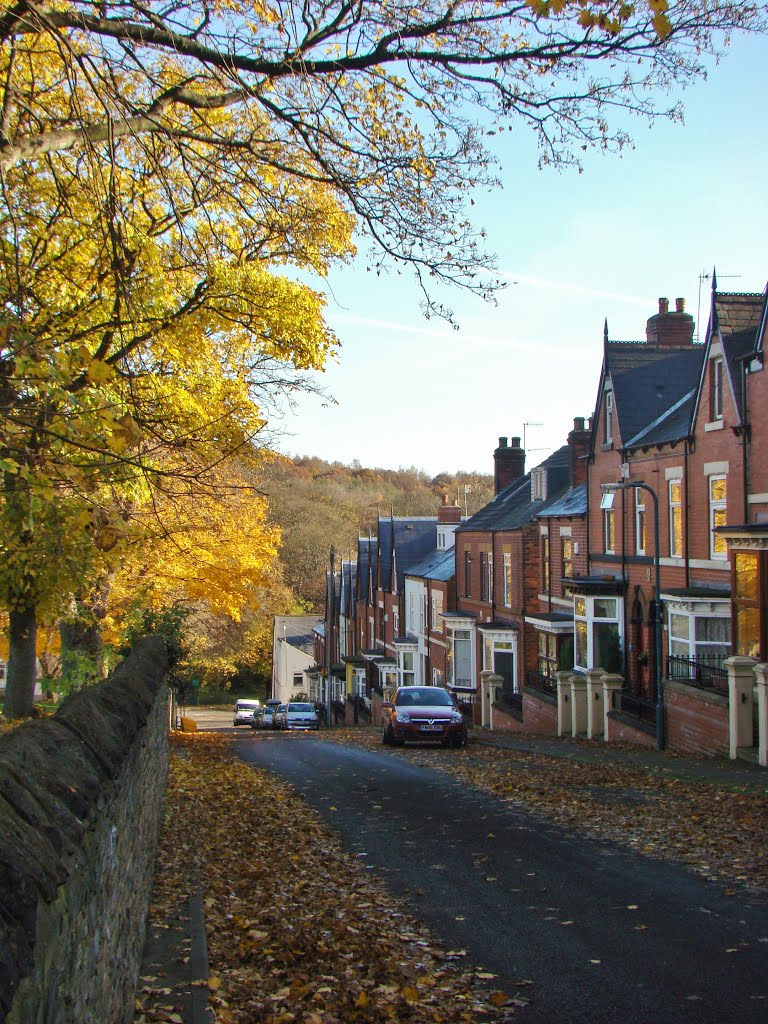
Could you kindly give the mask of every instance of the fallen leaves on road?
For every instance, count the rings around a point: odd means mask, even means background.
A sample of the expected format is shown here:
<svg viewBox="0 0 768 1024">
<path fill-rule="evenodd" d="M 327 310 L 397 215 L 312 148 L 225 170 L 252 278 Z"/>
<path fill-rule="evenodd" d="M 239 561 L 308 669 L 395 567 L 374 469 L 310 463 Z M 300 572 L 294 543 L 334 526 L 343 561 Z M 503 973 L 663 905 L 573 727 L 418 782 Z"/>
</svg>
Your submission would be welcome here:
<svg viewBox="0 0 768 1024">
<path fill-rule="evenodd" d="M 209 997 L 218 1024 L 388 1024 L 478 1024 L 508 1020 L 518 996 L 488 989 L 485 971 L 457 959 L 465 950 L 446 952 L 365 867 L 359 859 L 344 853 L 334 835 L 287 785 L 233 757 L 220 737 L 199 733 L 173 737 L 171 767 L 150 918 L 160 924 L 200 878 L 203 893 L 210 962 Z M 178 1008 L 170 1004 L 166 990 L 143 989 L 137 1022 L 169 1021 Z"/>
<path fill-rule="evenodd" d="M 382 748 L 378 729 L 346 729 L 328 731 L 323 738 L 385 751 L 390 756 L 405 757 L 417 764 L 443 770 L 547 821 L 582 830 L 598 838 L 612 840 L 636 852 L 686 864 L 701 875 L 755 889 L 768 890 L 768 795 L 757 787 L 723 786 L 703 781 L 677 778 L 663 768 L 618 763 L 603 755 L 600 744 L 590 745 L 591 761 L 471 743 L 464 751 L 411 747 L 396 749 Z M 675 768 L 675 755 L 670 755 L 670 770 Z"/>
</svg>

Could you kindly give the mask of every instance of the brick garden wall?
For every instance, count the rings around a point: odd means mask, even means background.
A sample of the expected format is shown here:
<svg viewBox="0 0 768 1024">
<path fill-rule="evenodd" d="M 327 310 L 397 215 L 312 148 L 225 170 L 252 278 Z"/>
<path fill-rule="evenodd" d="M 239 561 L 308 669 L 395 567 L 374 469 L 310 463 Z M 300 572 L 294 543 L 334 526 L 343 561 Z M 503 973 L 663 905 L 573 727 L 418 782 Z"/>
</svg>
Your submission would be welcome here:
<svg viewBox="0 0 768 1024">
<path fill-rule="evenodd" d="M 557 702 L 555 698 L 550 698 L 525 689 L 523 693 L 523 719 L 526 732 L 553 736 L 557 735 Z"/>
<path fill-rule="evenodd" d="M 15 1024 L 125 1024 L 133 1018 L 135 989 L 142 952 L 168 758 L 167 657 L 163 642 L 151 637 L 138 646 L 107 681 L 70 697 L 53 718 L 26 722 L 0 740 L 0 1020 Z"/>
<path fill-rule="evenodd" d="M 703 691 L 675 681 L 666 681 L 665 690 L 667 745 L 677 750 L 713 756 L 729 754 L 729 716 L 727 696 Z"/>
<path fill-rule="evenodd" d="M 634 727 L 631 723 L 613 713 L 608 713 L 608 733 L 604 740 L 611 742 L 625 742 L 648 748 L 655 748 L 657 744 L 655 733 L 646 732 L 639 728 Z"/>
</svg>

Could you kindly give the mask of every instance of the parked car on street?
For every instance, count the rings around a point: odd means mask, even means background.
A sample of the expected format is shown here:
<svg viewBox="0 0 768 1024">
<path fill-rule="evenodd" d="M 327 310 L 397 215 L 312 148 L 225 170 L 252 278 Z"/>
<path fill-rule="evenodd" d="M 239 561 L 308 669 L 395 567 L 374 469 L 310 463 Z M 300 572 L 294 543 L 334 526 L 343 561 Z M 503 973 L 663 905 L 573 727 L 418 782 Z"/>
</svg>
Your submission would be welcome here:
<svg viewBox="0 0 768 1024">
<path fill-rule="evenodd" d="M 264 706 L 260 706 L 254 710 L 253 716 L 250 724 L 252 729 L 259 729 L 263 727 Z"/>
<path fill-rule="evenodd" d="M 278 730 L 286 728 L 286 718 L 287 704 L 280 704 L 275 710 L 272 723 L 273 728 Z"/>
<path fill-rule="evenodd" d="M 256 721 L 258 729 L 273 729 L 273 720 L 276 709 L 273 705 L 265 705 L 262 715 L 261 713 Z"/>
<path fill-rule="evenodd" d="M 319 729 L 319 719 L 317 713 L 313 704 L 308 702 L 290 702 L 287 706 L 285 714 L 285 728 L 288 730 L 315 730 Z"/>
<path fill-rule="evenodd" d="M 390 701 L 382 703 L 383 728 L 382 739 L 383 744 L 402 746 L 406 740 L 419 741 L 439 741 L 444 746 L 464 747 L 467 741 L 467 730 L 464 718 L 449 692 L 442 687 L 424 686 L 402 686 L 395 690 Z"/>
<path fill-rule="evenodd" d="M 246 724 L 250 725 L 252 723 L 254 711 L 260 707 L 260 701 L 253 699 L 238 699 L 235 704 L 233 725 L 235 726 Z"/>
</svg>

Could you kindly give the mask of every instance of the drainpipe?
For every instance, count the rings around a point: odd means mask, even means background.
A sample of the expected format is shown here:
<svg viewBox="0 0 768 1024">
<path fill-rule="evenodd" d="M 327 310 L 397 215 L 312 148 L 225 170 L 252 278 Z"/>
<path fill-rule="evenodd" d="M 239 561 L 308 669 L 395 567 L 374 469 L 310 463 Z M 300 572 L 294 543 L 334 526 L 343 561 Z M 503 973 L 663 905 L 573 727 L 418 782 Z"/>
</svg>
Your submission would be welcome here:
<svg viewBox="0 0 768 1024">
<path fill-rule="evenodd" d="M 683 500 L 684 542 L 685 580 L 685 586 L 687 589 L 690 585 L 689 533 L 689 444 L 690 438 L 686 438 L 684 452 L 684 469 Z"/>
<path fill-rule="evenodd" d="M 749 521 L 749 505 L 748 501 L 749 489 L 749 448 L 748 441 L 751 429 L 748 415 L 746 382 L 749 362 L 754 358 L 754 352 L 740 358 L 741 368 L 740 380 L 742 396 L 742 420 L 741 431 L 743 486 L 743 521 L 746 525 Z"/>
</svg>

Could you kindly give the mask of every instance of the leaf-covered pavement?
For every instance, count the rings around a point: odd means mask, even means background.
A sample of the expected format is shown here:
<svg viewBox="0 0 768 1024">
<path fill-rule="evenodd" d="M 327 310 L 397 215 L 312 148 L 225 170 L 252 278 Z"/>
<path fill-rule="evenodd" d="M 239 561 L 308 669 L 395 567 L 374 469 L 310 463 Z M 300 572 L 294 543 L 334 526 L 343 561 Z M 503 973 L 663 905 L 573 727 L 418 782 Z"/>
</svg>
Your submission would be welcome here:
<svg viewBox="0 0 768 1024">
<path fill-rule="evenodd" d="M 444 771 L 548 820 L 558 822 L 570 829 L 582 829 L 597 838 L 612 840 L 637 852 L 685 864 L 700 874 L 722 881 L 727 894 L 739 887 L 768 892 L 768 797 L 765 791 L 745 786 L 721 786 L 704 781 L 680 779 L 653 764 L 646 767 L 619 763 L 602 756 L 598 746 L 588 761 L 474 744 L 460 751 L 429 747 L 383 748 L 379 730 L 346 728 L 328 731 L 323 738 L 385 751 L 389 756 L 405 757 L 415 763 Z M 670 755 L 670 769 L 675 767 L 674 755 Z"/>
<path fill-rule="evenodd" d="M 423 926 L 406 915 L 398 902 L 359 860 L 343 852 L 335 836 L 289 788 L 269 774 L 246 765 L 229 754 L 225 740 L 212 734 L 191 734 L 172 738 L 172 758 L 149 922 L 162 925 L 189 892 L 197 877 L 202 882 L 211 974 L 207 985 L 217 1024 L 386 1024 L 393 1021 L 420 1024 L 477 1024 L 507 1020 L 517 1006 L 526 1005 L 524 978 L 513 992 L 494 990 L 494 975 L 467 963 L 465 951 L 442 949 Z M 162 987 L 162 979 L 144 977 L 138 995 L 135 1024 L 183 1022 L 173 988 Z"/>
</svg>

